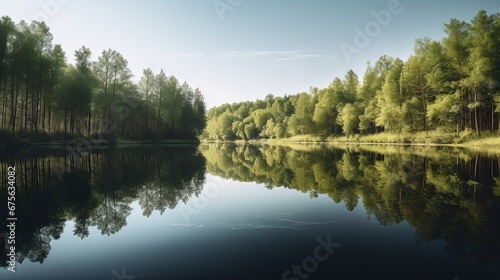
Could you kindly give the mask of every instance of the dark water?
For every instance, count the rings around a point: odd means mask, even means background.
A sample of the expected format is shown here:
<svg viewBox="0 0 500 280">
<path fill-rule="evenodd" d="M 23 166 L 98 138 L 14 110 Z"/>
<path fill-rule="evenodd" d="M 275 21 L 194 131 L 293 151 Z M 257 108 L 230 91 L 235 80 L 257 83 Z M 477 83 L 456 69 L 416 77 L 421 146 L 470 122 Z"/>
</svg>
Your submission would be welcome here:
<svg viewBox="0 0 500 280">
<path fill-rule="evenodd" d="M 121 149 L 90 154 L 70 154 L 66 151 L 37 151 L 1 158 L 1 243 L 0 249 L 2 264 L 0 279 L 272 279 L 500 279 L 500 156 L 449 148 L 399 147 L 330 148 L 322 145 L 281 147 L 217 144 L 199 146 Z M 15 273 L 9 271 L 8 223 L 7 188 L 9 165 L 16 168 Z"/>
</svg>

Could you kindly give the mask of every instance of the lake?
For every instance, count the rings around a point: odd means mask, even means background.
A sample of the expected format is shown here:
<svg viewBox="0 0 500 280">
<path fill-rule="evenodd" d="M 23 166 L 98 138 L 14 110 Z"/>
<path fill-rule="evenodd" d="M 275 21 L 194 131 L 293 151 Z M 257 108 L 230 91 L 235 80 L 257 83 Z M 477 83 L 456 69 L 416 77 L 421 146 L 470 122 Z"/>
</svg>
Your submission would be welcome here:
<svg viewBox="0 0 500 280">
<path fill-rule="evenodd" d="M 228 143 L 193 146 L 169 146 L 114 149 L 92 153 L 68 153 L 66 149 L 55 150 L 39 149 L 1 157 L 2 203 L 1 230 L 2 238 L 0 279 L 277 279 L 500 279 L 500 155 L 452 147 L 366 146 L 292 145 L 280 146 L 237 144 Z M 11 216 L 7 208 L 9 167 L 15 167 L 15 213 Z M 15 225 L 15 273 L 9 271 L 9 237 L 12 233 L 8 227 L 14 221 Z"/>
</svg>

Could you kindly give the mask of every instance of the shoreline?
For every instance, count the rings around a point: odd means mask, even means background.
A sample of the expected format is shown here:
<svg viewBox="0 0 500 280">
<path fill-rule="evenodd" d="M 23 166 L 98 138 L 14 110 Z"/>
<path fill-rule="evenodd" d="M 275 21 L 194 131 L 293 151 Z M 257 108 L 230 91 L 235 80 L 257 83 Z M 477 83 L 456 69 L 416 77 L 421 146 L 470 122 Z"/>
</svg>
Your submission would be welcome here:
<svg viewBox="0 0 500 280">
<path fill-rule="evenodd" d="M 433 137 L 415 137 L 414 139 L 406 137 L 407 135 L 378 134 L 378 135 L 359 136 L 356 140 L 346 139 L 346 137 L 329 137 L 310 135 L 302 135 L 278 139 L 261 139 L 239 140 L 200 140 L 200 143 L 229 143 L 242 144 L 240 143 L 255 144 L 284 145 L 289 144 L 320 144 L 343 145 L 371 145 L 394 146 L 418 146 L 441 147 L 485 148 L 500 148 L 500 136 L 491 134 L 483 136 L 473 136 L 460 138 L 455 136 L 446 135 L 448 141 L 433 141 Z"/>
<path fill-rule="evenodd" d="M 142 141 L 138 140 L 118 139 L 114 142 L 104 139 L 96 139 L 81 137 L 76 137 L 69 139 L 51 139 L 47 141 L 39 142 L 31 142 L 29 139 L 16 137 L 17 138 L 5 139 L 0 144 L 0 155 L 10 154 L 14 154 L 19 152 L 28 151 L 32 149 L 51 149 L 55 150 L 64 149 L 68 149 L 72 150 L 77 149 L 83 151 L 100 151 L 115 148 L 140 147 L 161 146 L 192 146 L 197 145 L 201 142 L 197 139 L 167 139 L 160 141 L 156 141 L 146 140 Z"/>
</svg>

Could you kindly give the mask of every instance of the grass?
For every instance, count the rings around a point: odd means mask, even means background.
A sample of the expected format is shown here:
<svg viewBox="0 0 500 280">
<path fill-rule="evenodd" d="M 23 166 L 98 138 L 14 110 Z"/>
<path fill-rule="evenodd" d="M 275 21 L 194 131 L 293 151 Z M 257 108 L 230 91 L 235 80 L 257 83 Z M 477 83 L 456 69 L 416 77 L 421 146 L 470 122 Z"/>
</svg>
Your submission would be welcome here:
<svg viewBox="0 0 500 280">
<path fill-rule="evenodd" d="M 260 142 L 273 143 L 321 143 L 326 141 L 326 137 L 318 135 L 308 134 L 304 134 L 306 135 L 298 135 L 287 138 L 274 139 L 254 140 L 248 141 L 251 142 L 256 141 Z"/>
<path fill-rule="evenodd" d="M 398 134 L 386 132 L 372 135 L 357 135 L 347 138 L 346 136 L 336 137 L 331 137 L 327 139 L 328 142 L 343 143 L 366 143 L 389 144 L 404 144 L 427 145 L 445 145 L 468 146 L 500 146 L 500 137 L 496 134 L 485 134 L 478 136 L 470 130 L 461 132 L 457 135 L 453 133 L 442 131 L 419 132 L 411 134 L 409 133 L 402 133 Z"/>
<path fill-rule="evenodd" d="M 467 145 L 470 146 L 493 146 L 500 147 L 500 136 L 492 136 L 488 135 L 480 138 L 473 139 L 467 142 Z"/>
<path fill-rule="evenodd" d="M 390 133 L 386 132 L 370 135 L 361 135 L 357 134 L 349 137 L 343 136 L 326 136 L 310 134 L 293 136 L 292 137 L 277 139 L 258 139 L 246 141 L 242 140 L 232 141 L 209 141 L 203 140 L 203 142 L 224 142 L 243 143 L 247 142 L 252 143 L 280 144 L 293 143 L 325 143 L 348 144 L 380 144 L 403 145 L 427 145 L 431 146 L 435 145 L 448 146 L 481 147 L 500 147 L 500 136 L 495 133 L 483 133 L 480 137 L 470 130 L 463 131 L 458 134 L 446 131 L 434 130 L 434 131 L 410 133 Z"/>
<path fill-rule="evenodd" d="M 252 140 L 248 142 L 284 143 L 322 143 L 326 142 L 331 143 L 359 144 L 364 143 L 391 144 L 456 144 L 464 141 L 458 136 L 448 133 L 443 133 L 436 131 L 426 133 L 422 132 L 412 134 L 406 133 L 397 134 L 391 133 L 382 133 L 371 135 L 356 135 L 348 137 L 346 136 L 328 136 L 312 135 L 312 134 L 292 136 L 293 137 L 278 139 L 272 139 Z"/>
</svg>

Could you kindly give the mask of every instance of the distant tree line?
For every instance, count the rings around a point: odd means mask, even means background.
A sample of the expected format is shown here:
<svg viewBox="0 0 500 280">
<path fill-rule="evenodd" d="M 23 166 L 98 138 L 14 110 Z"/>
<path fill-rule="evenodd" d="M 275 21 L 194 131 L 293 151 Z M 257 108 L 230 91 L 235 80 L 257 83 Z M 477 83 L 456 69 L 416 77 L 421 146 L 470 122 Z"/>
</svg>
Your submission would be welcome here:
<svg viewBox="0 0 500 280">
<path fill-rule="evenodd" d="M 163 70 L 156 74 L 149 68 L 143 71 L 143 75 L 138 85 L 131 80 L 133 76 L 128 66 L 128 62 L 119 52 L 109 49 L 103 51 L 96 61 L 91 60 L 91 50 L 83 46 L 74 53 L 75 61 L 74 65 L 67 63 L 65 54 L 60 45 L 53 45 L 49 27 L 43 22 L 34 21 L 28 24 L 24 20 L 17 24 L 5 15 L 0 20 L 0 118 L 0 129 L 16 135 L 53 137 L 58 135 L 71 137 L 78 136 L 88 137 L 98 135 L 114 138 L 119 137 L 142 140 L 159 140 L 167 138 L 195 138 L 205 126 L 206 111 L 203 96 L 198 89 L 192 89 L 186 82 L 182 84 L 173 76 L 167 77 Z"/>
<path fill-rule="evenodd" d="M 409 133 L 433 130 L 459 133 L 465 130 L 471 130 L 479 135 L 484 131 L 500 131 L 500 88 L 500 14 L 487 15 L 485 11 L 481 9 L 470 23 L 454 19 L 443 26 L 447 36 L 440 41 L 436 41 L 426 38 L 416 40 L 413 54 L 405 62 L 400 59 L 384 55 L 372 66 L 369 61 L 361 83 L 353 71 L 349 70 L 343 79 L 337 78 L 327 87 L 322 89 L 311 88 L 310 92 L 281 97 L 269 95 L 263 100 L 226 104 L 210 109 L 207 118 L 207 127 L 203 134 L 203 138 L 225 140 L 268 138 L 280 138 L 304 134 L 338 135 L 375 134 L 384 131 L 394 133 Z"/>
</svg>

